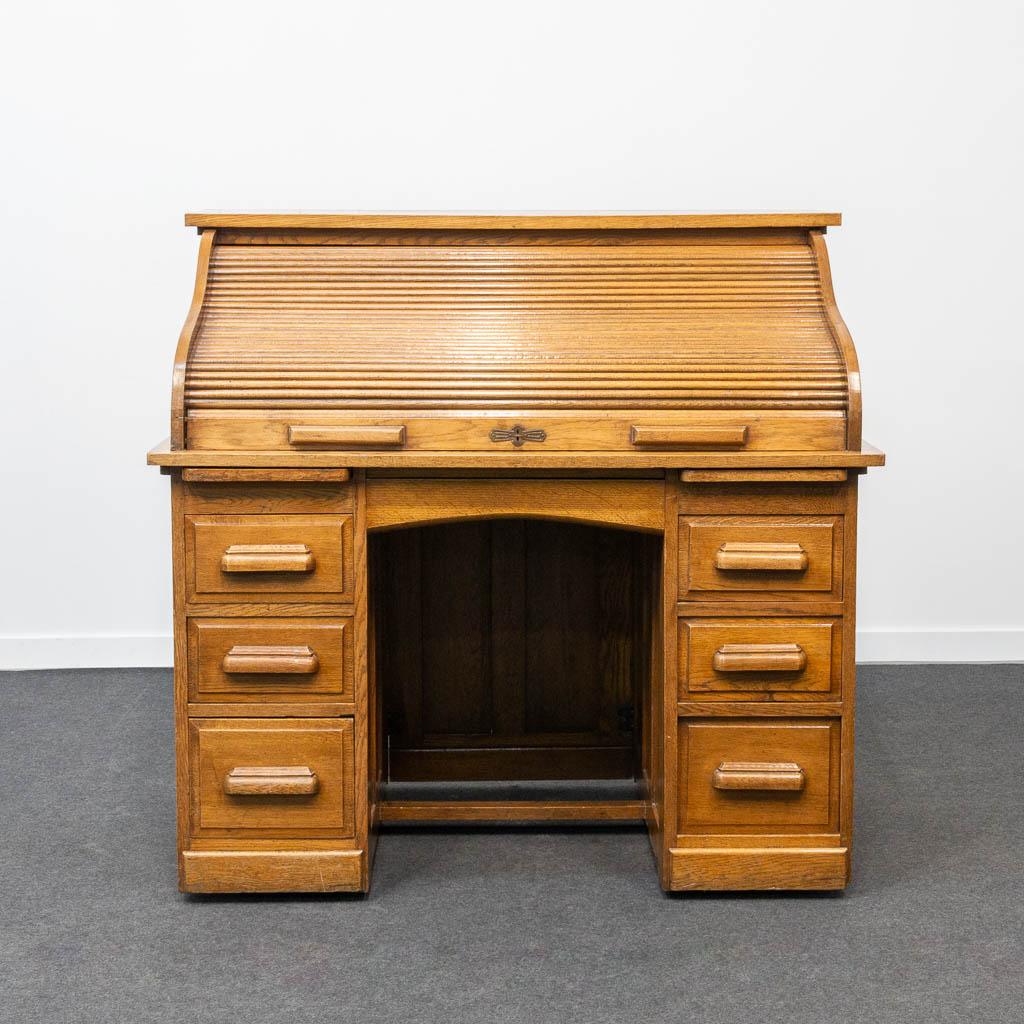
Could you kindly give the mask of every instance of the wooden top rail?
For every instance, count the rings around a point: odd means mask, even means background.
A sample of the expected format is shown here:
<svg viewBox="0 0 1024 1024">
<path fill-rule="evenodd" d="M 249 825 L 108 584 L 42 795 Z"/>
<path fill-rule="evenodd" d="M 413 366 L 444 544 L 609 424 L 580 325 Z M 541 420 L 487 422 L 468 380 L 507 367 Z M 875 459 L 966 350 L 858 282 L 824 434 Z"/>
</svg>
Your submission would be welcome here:
<svg viewBox="0 0 1024 1024">
<path fill-rule="evenodd" d="M 305 467 L 372 468 L 517 469 L 589 469 L 776 468 L 840 468 L 861 469 L 885 465 L 885 454 L 870 446 L 854 451 L 779 451 L 703 452 L 699 451 L 547 452 L 535 449 L 490 452 L 430 451 L 352 451 L 342 452 L 310 450 L 172 450 L 168 440 L 150 450 L 147 457 L 148 464 L 169 468 L 202 467 L 255 467 L 264 468 Z"/>
<path fill-rule="evenodd" d="M 185 225 L 200 228 L 242 227 L 247 228 L 389 229 L 485 230 L 533 230 L 566 229 L 584 230 L 623 229 L 633 230 L 687 228 L 821 228 L 841 225 L 841 214 L 835 212 L 747 213 L 685 213 L 658 215 L 638 213 L 606 214 L 492 213 L 442 213 L 276 212 L 236 212 L 205 211 L 185 214 Z"/>
</svg>

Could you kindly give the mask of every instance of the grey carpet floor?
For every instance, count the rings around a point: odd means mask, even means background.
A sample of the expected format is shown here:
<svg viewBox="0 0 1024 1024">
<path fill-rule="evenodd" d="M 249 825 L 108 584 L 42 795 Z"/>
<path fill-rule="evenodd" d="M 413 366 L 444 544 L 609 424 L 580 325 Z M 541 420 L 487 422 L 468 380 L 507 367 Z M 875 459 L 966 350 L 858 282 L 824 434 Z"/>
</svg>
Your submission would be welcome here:
<svg viewBox="0 0 1024 1024">
<path fill-rule="evenodd" d="M 388 1022 L 816 1022 L 1015 1022 L 1024 1020 L 1024 671 L 1020 666 L 865 667 L 860 675 L 854 884 L 842 895 L 715 895 L 667 897 L 657 888 L 646 837 L 639 829 L 391 830 L 382 836 L 369 897 L 185 897 L 175 890 L 170 673 L 144 670 L 0 673 L 0 1021 L 9 1022 Z"/>
</svg>

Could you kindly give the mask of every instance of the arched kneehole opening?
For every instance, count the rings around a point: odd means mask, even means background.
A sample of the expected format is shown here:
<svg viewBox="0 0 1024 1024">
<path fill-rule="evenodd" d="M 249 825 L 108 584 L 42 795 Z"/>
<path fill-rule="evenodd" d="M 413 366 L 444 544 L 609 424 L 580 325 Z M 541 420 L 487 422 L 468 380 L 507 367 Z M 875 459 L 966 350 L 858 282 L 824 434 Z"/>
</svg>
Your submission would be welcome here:
<svg viewBox="0 0 1024 1024">
<path fill-rule="evenodd" d="M 370 536 L 372 649 L 371 674 L 380 712 L 378 761 L 387 820 L 516 820 L 517 807 L 524 820 L 536 818 L 524 802 L 565 801 L 547 812 L 549 820 L 641 820 L 640 795 L 648 744 L 652 670 L 660 661 L 661 536 L 652 534 L 563 521 L 520 518 L 466 521 L 393 530 Z M 459 801 L 460 806 L 431 815 L 431 805 Z"/>
</svg>

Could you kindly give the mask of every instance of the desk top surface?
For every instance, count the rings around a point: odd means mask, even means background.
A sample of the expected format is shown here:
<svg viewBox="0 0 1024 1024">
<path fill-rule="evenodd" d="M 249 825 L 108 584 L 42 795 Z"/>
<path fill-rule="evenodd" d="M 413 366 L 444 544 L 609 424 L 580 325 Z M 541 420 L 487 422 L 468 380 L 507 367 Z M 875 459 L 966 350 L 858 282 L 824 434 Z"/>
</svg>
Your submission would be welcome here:
<svg viewBox="0 0 1024 1024">
<path fill-rule="evenodd" d="M 730 228 L 823 228 L 841 224 L 841 214 L 833 212 L 697 212 L 662 214 L 639 212 L 605 213 L 587 212 L 565 213 L 517 212 L 371 212 L 257 211 L 246 212 L 202 211 L 185 214 L 185 225 L 200 228 L 274 228 L 492 230 L 636 230 Z"/>
</svg>

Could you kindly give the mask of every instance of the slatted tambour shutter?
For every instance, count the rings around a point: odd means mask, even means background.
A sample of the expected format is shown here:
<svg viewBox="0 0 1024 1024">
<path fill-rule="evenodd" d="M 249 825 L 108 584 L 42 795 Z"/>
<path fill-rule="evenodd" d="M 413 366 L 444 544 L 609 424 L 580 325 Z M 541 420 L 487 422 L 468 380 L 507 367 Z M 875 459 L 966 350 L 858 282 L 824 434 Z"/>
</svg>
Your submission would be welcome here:
<svg viewBox="0 0 1024 1024">
<path fill-rule="evenodd" d="M 189 409 L 487 410 L 510 409 L 678 409 L 845 410 L 848 377 L 825 315 L 821 282 L 811 247 L 789 240 L 586 246 L 552 245 L 217 245 L 213 251 L 197 336 L 189 359 L 185 399 Z"/>
</svg>

